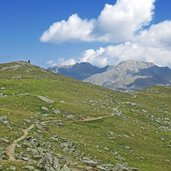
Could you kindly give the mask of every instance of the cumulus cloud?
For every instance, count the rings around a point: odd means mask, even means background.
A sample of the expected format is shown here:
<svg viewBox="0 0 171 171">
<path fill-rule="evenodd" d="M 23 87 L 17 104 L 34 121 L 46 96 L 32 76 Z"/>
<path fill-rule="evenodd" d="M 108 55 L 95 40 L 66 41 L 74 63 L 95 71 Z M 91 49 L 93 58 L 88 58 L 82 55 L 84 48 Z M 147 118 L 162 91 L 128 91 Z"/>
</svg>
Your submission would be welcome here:
<svg viewBox="0 0 171 171">
<path fill-rule="evenodd" d="M 80 62 L 88 62 L 93 64 L 97 66 L 100 66 L 113 65 L 122 61 L 129 60 L 129 59 L 136 60 L 151 62 L 152 62 L 159 65 L 160 66 L 170 66 L 171 68 L 171 21 L 165 21 L 160 23 L 153 25 L 147 29 L 141 31 L 138 36 L 133 37 L 135 39 L 130 42 L 126 42 L 115 45 L 111 45 L 106 47 L 105 48 L 101 47 L 95 50 L 93 49 L 89 49 L 83 52 L 83 53 L 80 59 Z"/>
<path fill-rule="evenodd" d="M 46 42 L 59 43 L 67 41 L 93 41 L 93 39 L 90 35 L 92 31 L 94 28 L 94 20 L 82 20 L 77 14 L 73 14 L 75 15 L 70 16 L 68 20 L 66 22 L 65 20 L 52 24 L 48 30 L 44 32 L 40 39 L 42 42 Z"/>
<path fill-rule="evenodd" d="M 116 4 L 112 5 L 106 4 L 104 8 L 97 19 L 92 19 L 88 20 L 86 19 L 82 19 L 76 14 L 70 16 L 67 20 L 63 20 L 55 23 L 51 25 L 49 29 L 44 32 L 40 39 L 43 42 L 59 43 L 71 41 L 77 42 L 78 41 L 93 42 L 91 41 L 106 42 L 119 42 L 132 39 L 134 35 L 152 20 L 153 13 L 154 9 L 154 4 L 155 0 L 146 0 L 148 1 L 140 0 L 117 0 Z"/>
<path fill-rule="evenodd" d="M 133 38 L 135 34 L 145 26 L 148 25 L 152 18 L 154 10 L 154 4 L 155 0 L 146 0 L 148 1 L 140 0 L 118 0 L 115 5 L 112 5 L 106 4 L 98 19 L 98 26 L 107 39 L 107 40 L 116 42 L 120 41 L 129 40 Z"/>
<path fill-rule="evenodd" d="M 80 59 L 80 62 L 88 62 L 101 67 L 108 65 L 114 65 L 122 61 L 128 60 L 130 59 L 134 60 L 143 61 L 152 62 L 159 65 L 160 66 L 171 66 L 171 49 L 148 46 L 137 43 L 129 42 L 127 42 L 122 44 L 116 45 L 112 45 L 105 48 L 100 48 L 96 50 L 90 49 L 85 51 Z"/>
<path fill-rule="evenodd" d="M 135 41 L 137 41 L 143 44 L 155 47 L 162 47 L 169 48 L 171 45 L 171 21 L 163 21 L 163 22 L 153 25 L 148 29 L 142 31 L 139 36 L 135 37 Z"/>
<path fill-rule="evenodd" d="M 73 65 L 78 62 L 76 61 L 78 60 L 76 60 L 72 58 L 68 59 L 63 58 L 59 58 L 56 60 L 58 61 L 50 60 L 46 62 L 49 66 L 62 66 L 69 65 Z"/>
</svg>

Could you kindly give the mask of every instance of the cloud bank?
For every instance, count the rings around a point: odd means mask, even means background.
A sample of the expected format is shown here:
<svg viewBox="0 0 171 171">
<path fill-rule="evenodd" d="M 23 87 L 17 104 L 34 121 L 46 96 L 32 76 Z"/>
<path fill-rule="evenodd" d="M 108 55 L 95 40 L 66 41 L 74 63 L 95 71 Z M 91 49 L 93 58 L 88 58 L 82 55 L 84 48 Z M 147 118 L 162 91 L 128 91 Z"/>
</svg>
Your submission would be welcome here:
<svg viewBox="0 0 171 171">
<path fill-rule="evenodd" d="M 144 4 L 144 0 L 118 0 L 115 5 L 106 4 L 104 8 L 97 19 L 91 19 L 89 20 L 85 19 L 81 19 L 78 14 L 74 14 L 69 17 L 67 21 L 63 20 L 52 24 L 49 29 L 44 32 L 40 39 L 43 42 L 60 43 L 68 41 L 75 42 L 77 41 L 90 42 L 96 41 L 101 42 L 118 42 L 128 40 L 132 38 L 136 33 L 149 23 L 152 19 L 154 7 L 154 0 L 148 0 Z"/>
<path fill-rule="evenodd" d="M 118 0 L 114 5 L 106 4 L 104 8 L 96 19 L 82 19 L 76 14 L 71 15 L 67 20 L 60 21 L 52 24 L 49 29 L 44 32 L 40 39 L 42 42 L 57 43 L 57 44 L 65 42 L 95 42 L 110 43 L 111 45 L 104 47 L 100 47 L 97 49 L 89 49 L 84 51 L 81 56 L 78 60 L 72 59 L 67 60 L 61 59 L 65 65 L 66 63 L 83 62 L 89 62 L 97 66 L 104 66 L 110 64 L 115 64 L 121 61 L 130 59 L 147 61 L 149 62 L 153 62 L 159 65 L 164 65 L 171 66 L 171 21 L 169 20 L 156 24 L 151 25 L 155 8 L 155 0 Z"/>
</svg>

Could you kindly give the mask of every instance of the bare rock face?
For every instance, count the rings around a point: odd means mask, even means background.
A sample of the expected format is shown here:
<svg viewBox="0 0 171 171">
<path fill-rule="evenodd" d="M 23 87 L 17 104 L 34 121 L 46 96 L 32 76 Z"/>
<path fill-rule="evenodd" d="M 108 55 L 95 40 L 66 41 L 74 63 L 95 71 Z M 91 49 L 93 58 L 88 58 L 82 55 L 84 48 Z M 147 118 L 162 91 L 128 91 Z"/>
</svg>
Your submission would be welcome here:
<svg viewBox="0 0 171 171">
<path fill-rule="evenodd" d="M 167 67 L 161 67 L 154 65 L 156 64 L 146 62 L 129 60 L 128 61 L 122 62 L 117 65 L 112 67 L 106 71 L 102 73 L 98 74 L 96 74 L 84 80 L 85 82 L 89 82 L 93 84 L 103 86 L 110 89 L 129 90 L 139 89 L 151 86 L 158 85 L 171 85 L 171 70 Z"/>
</svg>

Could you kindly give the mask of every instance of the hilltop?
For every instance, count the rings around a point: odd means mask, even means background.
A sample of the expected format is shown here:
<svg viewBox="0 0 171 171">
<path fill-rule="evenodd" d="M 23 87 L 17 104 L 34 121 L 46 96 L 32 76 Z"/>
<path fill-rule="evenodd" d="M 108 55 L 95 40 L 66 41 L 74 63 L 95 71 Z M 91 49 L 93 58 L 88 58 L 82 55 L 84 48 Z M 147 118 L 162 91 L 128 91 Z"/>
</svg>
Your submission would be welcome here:
<svg viewBox="0 0 171 171">
<path fill-rule="evenodd" d="M 117 92 L 62 76 L 24 62 L 12 62 L 14 63 L 0 64 L 0 159 L 0 166 L 1 170 L 35 170 L 57 171 L 106 170 L 121 171 L 125 170 L 132 171 L 170 171 L 171 161 L 171 88 L 158 86 L 146 89 L 138 92 L 126 93 Z"/>
</svg>

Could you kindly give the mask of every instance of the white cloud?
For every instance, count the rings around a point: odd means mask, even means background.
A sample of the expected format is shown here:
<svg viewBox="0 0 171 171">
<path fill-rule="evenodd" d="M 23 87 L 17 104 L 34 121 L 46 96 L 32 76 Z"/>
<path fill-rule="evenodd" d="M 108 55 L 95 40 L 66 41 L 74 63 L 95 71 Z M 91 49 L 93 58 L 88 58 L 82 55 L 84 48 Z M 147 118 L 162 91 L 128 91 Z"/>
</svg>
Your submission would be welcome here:
<svg viewBox="0 0 171 171">
<path fill-rule="evenodd" d="M 59 58 L 57 63 L 59 63 L 57 64 L 63 66 L 68 65 L 74 65 L 77 61 L 75 59 L 71 58 L 69 59 Z"/>
<path fill-rule="evenodd" d="M 93 64 L 98 66 L 113 65 L 122 61 L 130 59 L 135 60 L 143 61 L 152 62 L 161 66 L 170 66 L 171 68 L 171 21 L 166 21 L 153 25 L 146 30 L 142 30 L 139 35 L 134 37 L 135 38 L 131 42 L 127 42 L 115 45 L 111 45 L 105 48 L 99 48 L 96 50 L 90 49 L 85 51 L 82 56 L 80 60 L 80 61 L 89 62 Z"/>
<path fill-rule="evenodd" d="M 134 60 L 143 61 L 152 62 L 161 66 L 171 66 L 171 49 L 159 48 L 154 47 L 150 46 L 144 46 L 138 43 L 135 43 L 127 42 L 122 44 L 116 45 L 112 45 L 105 48 L 100 48 L 96 50 L 91 49 L 84 52 L 83 55 L 80 60 L 82 63 L 82 61 L 91 63 L 97 66 L 101 66 L 102 67 L 108 65 L 114 65 L 122 61 L 129 60 L 129 59 Z"/>
<path fill-rule="evenodd" d="M 94 20 L 82 20 L 77 14 L 73 14 L 75 15 L 70 16 L 68 20 L 66 21 L 64 20 L 60 22 L 57 22 L 50 26 L 50 28 L 42 34 L 41 40 L 42 42 L 46 42 L 59 43 L 67 41 L 92 41 L 93 39 L 90 35 L 92 31 L 94 28 Z"/>
<path fill-rule="evenodd" d="M 98 26 L 101 31 L 106 35 L 107 39 L 113 41 L 117 42 L 120 41 L 129 40 L 133 38 L 137 31 L 138 31 L 144 27 L 142 26 L 148 25 L 149 23 L 152 19 L 154 8 L 154 4 L 155 0 L 118 0 L 116 4 L 112 5 L 106 4 L 98 19 Z"/>
<path fill-rule="evenodd" d="M 70 65 L 74 65 L 77 61 L 75 59 L 71 58 L 70 59 L 58 58 L 57 61 L 50 60 L 46 62 L 49 66 L 61 66 Z"/>
<path fill-rule="evenodd" d="M 94 41 L 105 42 L 119 42 L 132 39 L 132 38 L 136 33 L 138 31 L 145 25 L 149 23 L 152 19 L 154 7 L 155 0 L 117 0 L 116 4 L 112 5 L 106 4 L 104 8 L 97 19 L 93 19 L 89 20 L 85 19 L 81 19 L 77 14 L 71 15 L 67 21 L 63 20 L 55 23 L 51 25 L 49 29 L 44 32 L 40 40 L 43 42 L 59 43 L 71 41 L 72 42 L 81 41 L 90 42 Z"/>
<path fill-rule="evenodd" d="M 139 36 L 135 37 L 135 41 L 137 41 L 141 43 L 142 44 L 143 44 L 156 47 L 164 47 L 169 48 L 167 47 L 171 46 L 171 21 L 166 21 L 153 25 L 148 29 L 142 31 Z"/>
</svg>

